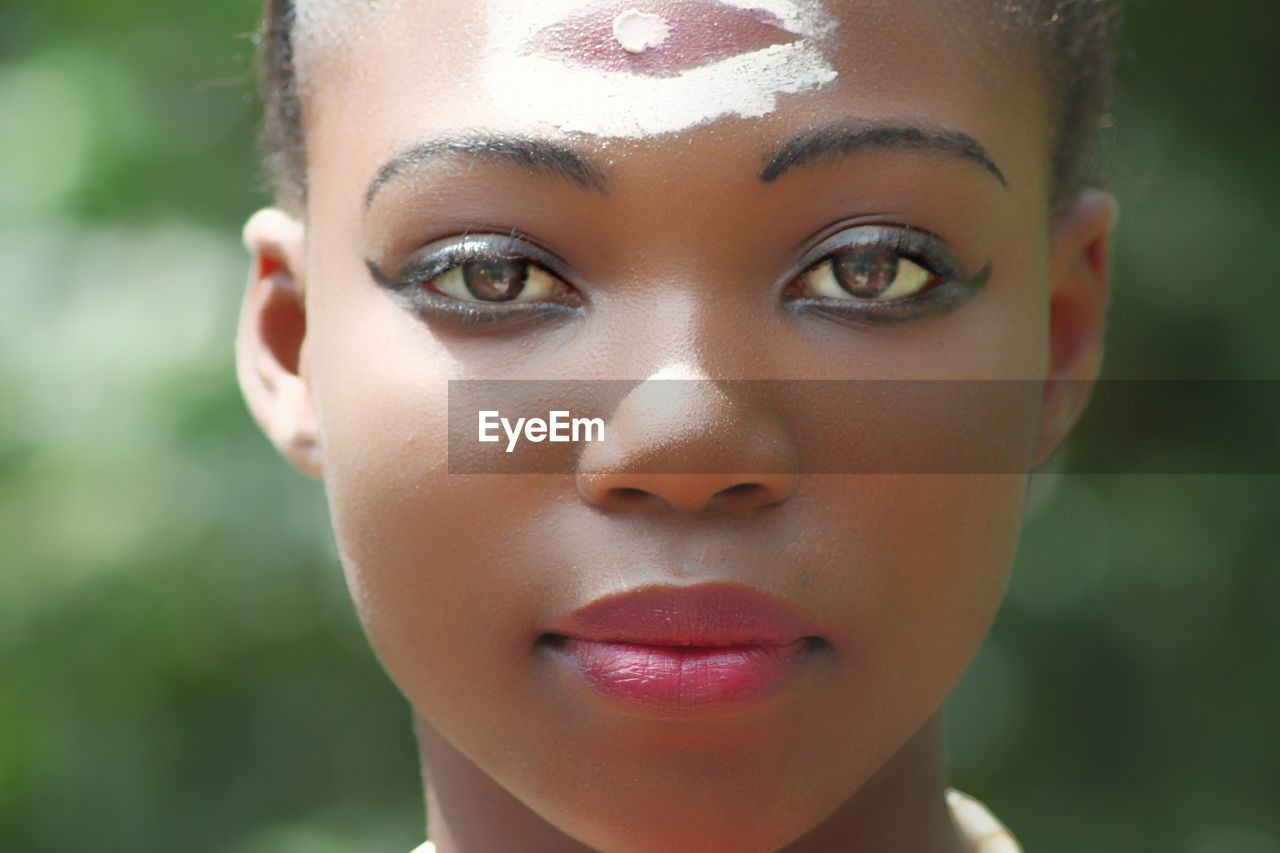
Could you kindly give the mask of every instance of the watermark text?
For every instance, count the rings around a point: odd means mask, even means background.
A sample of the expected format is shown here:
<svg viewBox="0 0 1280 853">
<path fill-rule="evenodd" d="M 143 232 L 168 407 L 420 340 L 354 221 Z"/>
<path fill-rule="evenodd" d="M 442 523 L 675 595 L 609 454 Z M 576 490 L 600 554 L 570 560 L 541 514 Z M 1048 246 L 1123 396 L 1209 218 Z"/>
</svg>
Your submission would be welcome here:
<svg viewBox="0 0 1280 853">
<path fill-rule="evenodd" d="M 604 442 L 604 424 L 603 418 L 573 418 L 570 412 L 563 410 L 550 411 L 547 418 L 517 418 L 514 423 L 496 410 L 480 410 L 478 414 L 478 440 L 483 443 L 499 443 L 502 439 L 499 429 L 505 434 L 507 442 L 506 453 L 513 453 L 521 438 L 533 443 L 548 441 L 554 443 Z"/>
</svg>

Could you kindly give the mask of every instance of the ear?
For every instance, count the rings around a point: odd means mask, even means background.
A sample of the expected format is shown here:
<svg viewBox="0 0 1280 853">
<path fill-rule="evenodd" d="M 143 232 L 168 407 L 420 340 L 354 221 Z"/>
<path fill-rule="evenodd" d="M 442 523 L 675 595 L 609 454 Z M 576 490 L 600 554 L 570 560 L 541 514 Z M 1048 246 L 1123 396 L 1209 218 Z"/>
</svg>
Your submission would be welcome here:
<svg viewBox="0 0 1280 853">
<path fill-rule="evenodd" d="M 1118 219 L 1118 205 L 1113 195 L 1092 189 L 1081 193 L 1053 220 L 1050 247 L 1049 360 L 1043 398 L 1040 429 L 1033 464 L 1040 467 L 1062 443 L 1084 411 L 1101 367 L 1110 277 L 1112 232 Z"/>
<path fill-rule="evenodd" d="M 305 229 L 301 222 L 279 209 L 269 208 L 252 215 L 244 229 L 244 242 L 252 257 L 247 290 L 242 308 L 236 343 L 237 373 L 241 390 L 251 414 L 274 445 L 297 468 L 310 476 L 321 477 L 319 432 L 307 376 L 305 289 Z"/>
</svg>

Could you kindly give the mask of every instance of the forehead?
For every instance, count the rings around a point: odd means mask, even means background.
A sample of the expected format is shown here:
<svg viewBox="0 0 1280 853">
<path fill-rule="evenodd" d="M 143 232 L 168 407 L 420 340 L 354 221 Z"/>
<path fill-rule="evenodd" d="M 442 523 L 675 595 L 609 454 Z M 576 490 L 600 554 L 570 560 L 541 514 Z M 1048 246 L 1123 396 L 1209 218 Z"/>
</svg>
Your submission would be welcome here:
<svg viewBox="0 0 1280 853">
<path fill-rule="evenodd" d="M 1013 181 L 1040 182 L 1048 147 L 1049 108 L 1028 53 L 1001 39 L 991 19 L 997 4 L 971 0 L 947 4 L 942 14 L 935 0 L 538 0 L 454 0 L 301 0 L 296 34 L 306 102 L 309 172 L 313 188 L 330 170 L 371 176 L 387 158 L 415 141 L 473 131 L 573 140 L 576 146 L 606 150 L 611 161 L 623 162 L 634 152 L 659 151 L 674 157 L 689 152 L 753 148 L 758 154 L 811 127 L 848 119 L 896 119 L 932 125 L 977 139 Z"/>
</svg>

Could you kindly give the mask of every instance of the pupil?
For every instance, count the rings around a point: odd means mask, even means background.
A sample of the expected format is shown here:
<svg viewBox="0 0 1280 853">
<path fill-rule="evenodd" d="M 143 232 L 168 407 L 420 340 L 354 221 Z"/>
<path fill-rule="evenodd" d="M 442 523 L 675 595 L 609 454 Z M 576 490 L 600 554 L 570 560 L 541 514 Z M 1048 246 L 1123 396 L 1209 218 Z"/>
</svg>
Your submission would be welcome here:
<svg viewBox="0 0 1280 853">
<path fill-rule="evenodd" d="M 861 253 L 841 256 L 834 261 L 834 271 L 837 282 L 843 289 L 852 295 L 862 298 L 877 298 L 892 286 L 898 274 L 899 260 L 895 255 L 884 253 Z"/>
<path fill-rule="evenodd" d="M 468 291 L 478 299 L 497 302 L 510 301 L 520 295 L 526 284 L 530 265 L 524 261 L 512 259 L 470 262 L 463 265 L 463 278 Z"/>
</svg>

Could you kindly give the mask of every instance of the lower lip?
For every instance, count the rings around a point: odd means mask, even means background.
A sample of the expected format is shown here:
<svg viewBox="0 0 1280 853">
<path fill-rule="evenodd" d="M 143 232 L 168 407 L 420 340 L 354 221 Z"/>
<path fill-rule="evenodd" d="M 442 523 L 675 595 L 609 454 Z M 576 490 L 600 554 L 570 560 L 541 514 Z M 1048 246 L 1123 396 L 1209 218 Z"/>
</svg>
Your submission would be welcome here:
<svg viewBox="0 0 1280 853">
<path fill-rule="evenodd" d="M 584 640 L 570 637 L 556 637 L 550 646 L 567 668 L 603 696 L 651 709 L 681 712 L 749 705 L 773 695 L 800 673 L 809 657 L 810 640 L 802 639 L 782 645 L 701 646 L 665 646 Z"/>
</svg>

